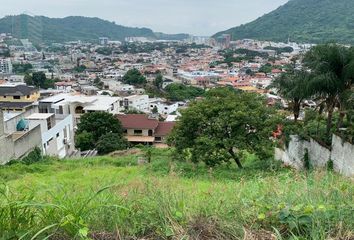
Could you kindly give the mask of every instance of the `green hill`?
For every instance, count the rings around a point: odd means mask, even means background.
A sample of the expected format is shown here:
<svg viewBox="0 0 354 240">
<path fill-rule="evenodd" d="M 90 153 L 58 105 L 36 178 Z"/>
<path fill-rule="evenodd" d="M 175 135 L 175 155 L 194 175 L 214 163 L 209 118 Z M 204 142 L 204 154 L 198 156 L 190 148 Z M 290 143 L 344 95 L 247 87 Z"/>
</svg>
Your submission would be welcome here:
<svg viewBox="0 0 354 240">
<path fill-rule="evenodd" d="M 351 180 L 327 171 L 302 173 L 267 164 L 263 161 L 245 160 L 244 169 L 240 170 L 233 164 L 209 168 L 204 165 L 173 161 L 170 150 L 152 149 L 151 164 L 137 165 L 137 160 L 145 155 L 141 152 L 126 155 L 119 153 L 119 157 L 110 157 L 106 156 L 87 159 L 66 160 L 46 159 L 31 164 L 17 163 L 7 166 L 0 166 L 0 239 L 95 239 L 99 240 L 122 239 L 183 239 L 198 240 L 275 239 L 271 234 L 279 234 L 278 239 L 352 239 L 354 226 L 353 208 L 354 196 L 354 186 Z"/>
<path fill-rule="evenodd" d="M 249 38 L 262 40 L 283 41 L 287 41 L 289 37 L 291 41 L 319 43 L 334 41 L 344 43 L 354 43 L 354 0 L 290 0 L 289 2 L 268 14 L 265 15 L 250 23 L 221 32 L 217 33 L 214 37 L 224 33 L 231 34 L 234 40 Z"/>
<path fill-rule="evenodd" d="M 97 41 L 99 37 L 107 37 L 113 40 L 118 40 L 123 41 L 127 37 L 146 37 L 152 39 L 159 39 L 160 36 L 164 37 L 173 38 L 173 35 L 163 34 L 164 35 L 158 34 L 158 37 L 151 29 L 145 28 L 135 28 L 122 26 L 115 23 L 97 18 L 82 17 L 78 16 L 73 16 L 62 18 L 51 18 L 40 16 L 16 15 L 18 16 L 7 16 L 1 19 L 0 20 L 0 33 L 11 33 L 18 38 L 27 38 L 36 43 L 43 42 L 49 43 L 54 42 L 62 43 L 62 42 L 82 40 L 83 41 Z M 180 34 L 175 36 L 180 37 Z"/>
</svg>

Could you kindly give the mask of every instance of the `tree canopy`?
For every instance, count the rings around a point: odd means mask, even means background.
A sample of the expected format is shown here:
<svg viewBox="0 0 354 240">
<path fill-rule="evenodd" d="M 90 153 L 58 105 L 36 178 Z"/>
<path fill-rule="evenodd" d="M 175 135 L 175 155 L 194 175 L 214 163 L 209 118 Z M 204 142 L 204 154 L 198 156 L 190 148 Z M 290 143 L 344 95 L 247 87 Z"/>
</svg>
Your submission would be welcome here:
<svg viewBox="0 0 354 240">
<path fill-rule="evenodd" d="M 212 166 L 233 160 L 241 169 L 242 165 L 240 159 L 240 155 L 242 151 L 247 151 L 258 154 L 258 156 L 265 158 L 273 154 L 269 152 L 271 144 L 270 138 L 273 130 L 276 129 L 276 125 L 278 118 L 273 109 L 266 107 L 265 100 L 260 96 L 255 94 L 239 92 L 229 88 L 219 88 L 208 91 L 204 100 L 193 102 L 188 109 L 181 111 L 182 115 L 172 133 L 169 139 L 169 143 L 175 146 L 177 153 L 185 158 L 189 158 L 194 162 L 205 162 L 207 165 Z"/>
<path fill-rule="evenodd" d="M 27 85 L 31 85 L 35 86 L 39 88 L 47 89 L 49 88 L 53 88 L 55 83 L 53 79 L 48 79 L 45 74 L 44 72 L 34 72 L 32 75 L 28 74 L 25 75 L 25 81 Z"/>
<path fill-rule="evenodd" d="M 126 145 L 122 144 L 125 143 L 122 126 L 119 120 L 109 113 L 103 112 L 95 112 L 91 113 L 86 113 L 81 116 L 80 121 L 78 125 L 78 129 L 76 133 L 76 146 L 82 150 L 87 150 L 92 149 L 96 147 L 100 154 L 104 154 L 111 150 L 118 150 L 124 145 L 126 149 L 127 143 Z M 116 143 L 111 139 L 115 138 Z"/>
<path fill-rule="evenodd" d="M 170 84 L 164 89 L 166 93 L 166 96 L 169 100 L 174 101 L 181 101 L 190 100 L 203 95 L 205 92 L 205 90 L 201 88 L 192 86 L 187 86 L 183 84 L 177 83 L 173 83 L 171 84 Z"/>
<path fill-rule="evenodd" d="M 314 96 L 324 99 L 324 103 L 328 112 L 327 123 L 327 135 L 329 135 L 332 127 L 333 112 L 338 105 L 341 112 L 341 120 L 339 121 L 338 128 L 339 128 L 345 115 L 345 96 L 348 91 L 351 91 L 354 81 L 354 48 L 349 48 L 335 44 L 324 44 L 322 45 L 318 45 L 314 47 L 305 55 L 304 62 L 305 67 L 311 70 L 312 76 L 311 80 L 309 84 L 309 89 Z"/>
<path fill-rule="evenodd" d="M 123 77 L 123 81 L 124 83 L 136 86 L 141 86 L 146 84 L 147 82 L 146 78 L 140 73 L 140 71 L 134 68 L 134 69 L 129 70 Z"/>
<path fill-rule="evenodd" d="M 281 96 L 287 100 L 289 100 L 291 105 L 294 116 L 296 122 L 298 118 L 300 113 L 301 108 L 301 104 L 306 98 L 312 96 L 308 89 L 310 79 L 310 75 L 307 71 L 292 70 L 294 71 L 287 72 L 282 74 L 274 80 L 270 87 L 276 88 Z"/>
</svg>

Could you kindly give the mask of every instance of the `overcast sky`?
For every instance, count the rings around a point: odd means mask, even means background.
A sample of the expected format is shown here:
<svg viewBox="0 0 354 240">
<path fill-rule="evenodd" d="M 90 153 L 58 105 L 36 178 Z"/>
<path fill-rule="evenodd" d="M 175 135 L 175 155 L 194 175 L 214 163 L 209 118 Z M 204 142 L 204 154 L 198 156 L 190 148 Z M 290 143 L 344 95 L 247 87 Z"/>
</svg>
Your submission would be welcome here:
<svg viewBox="0 0 354 240">
<path fill-rule="evenodd" d="M 118 24 L 127 26 L 148 27 L 156 31 L 161 31 L 167 33 L 187 33 L 206 36 L 253 20 L 260 16 L 273 10 L 288 1 L 286 0 L 0 0 L 0 16 L 23 13 L 53 17 L 78 16 L 86 16 L 99 17 L 107 20 L 114 21 Z"/>
</svg>

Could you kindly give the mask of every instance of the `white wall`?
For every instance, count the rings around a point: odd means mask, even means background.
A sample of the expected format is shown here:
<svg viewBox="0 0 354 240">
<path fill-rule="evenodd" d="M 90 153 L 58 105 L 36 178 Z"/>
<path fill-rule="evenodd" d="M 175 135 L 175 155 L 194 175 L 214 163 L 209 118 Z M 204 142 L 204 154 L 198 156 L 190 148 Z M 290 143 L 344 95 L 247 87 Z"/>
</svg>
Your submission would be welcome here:
<svg viewBox="0 0 354 240">
<path fill-rule="evenodd" d="M 42 133 L 42 144 L 43 154 L 53 156 L 58 156 L 59 158 L 63 158 L 67 156 L 70 152 L 74 150 L 74 144 L 73 123 L 73 119 L 71 115 L 68 115 L 67 117 L 59 122 L 52 128 L 48 131 Z M 64 138 L 66 138 L 67 144 L 64 144 Z"/>
<path fill-rule="evenodd" d="M 304 156 L 307 149 L 310 162 L 314 168 L 326 168 L 328 161 L 332 160 L 333 162 L 334 170 L 346 176 L 354 176 L 354 145 L 347 142 L 343 142 L 341 138 L 333 134 L 332 141 L 332 146 L 331 150 L 324 147 L 314 140 L 306 141 L 301 139 L 297 136 L 292 136 L 288 147 L 284 149 L 276 148 L 275 151 L 275 159 L 281 161 L 285 164 L 293 167 L 297 169 L 303 168 L 304 164 Z"/>
</svg>

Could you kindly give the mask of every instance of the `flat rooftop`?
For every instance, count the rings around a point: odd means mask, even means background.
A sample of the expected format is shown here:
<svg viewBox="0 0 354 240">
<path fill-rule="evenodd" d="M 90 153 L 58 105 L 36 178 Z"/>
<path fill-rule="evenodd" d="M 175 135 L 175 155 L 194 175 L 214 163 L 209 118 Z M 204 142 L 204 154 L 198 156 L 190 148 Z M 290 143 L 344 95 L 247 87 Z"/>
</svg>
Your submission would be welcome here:
<svg viewBox="0 0 354 240">
<path fill-rule="evenodd" d="M 52 113 L 35 113 L 33 114 L 29 115 L 31 116 L 26 117 L 26 119 L 31 120 L 38 120 L 47 119 L 55 115 Z"/>
</svg>

